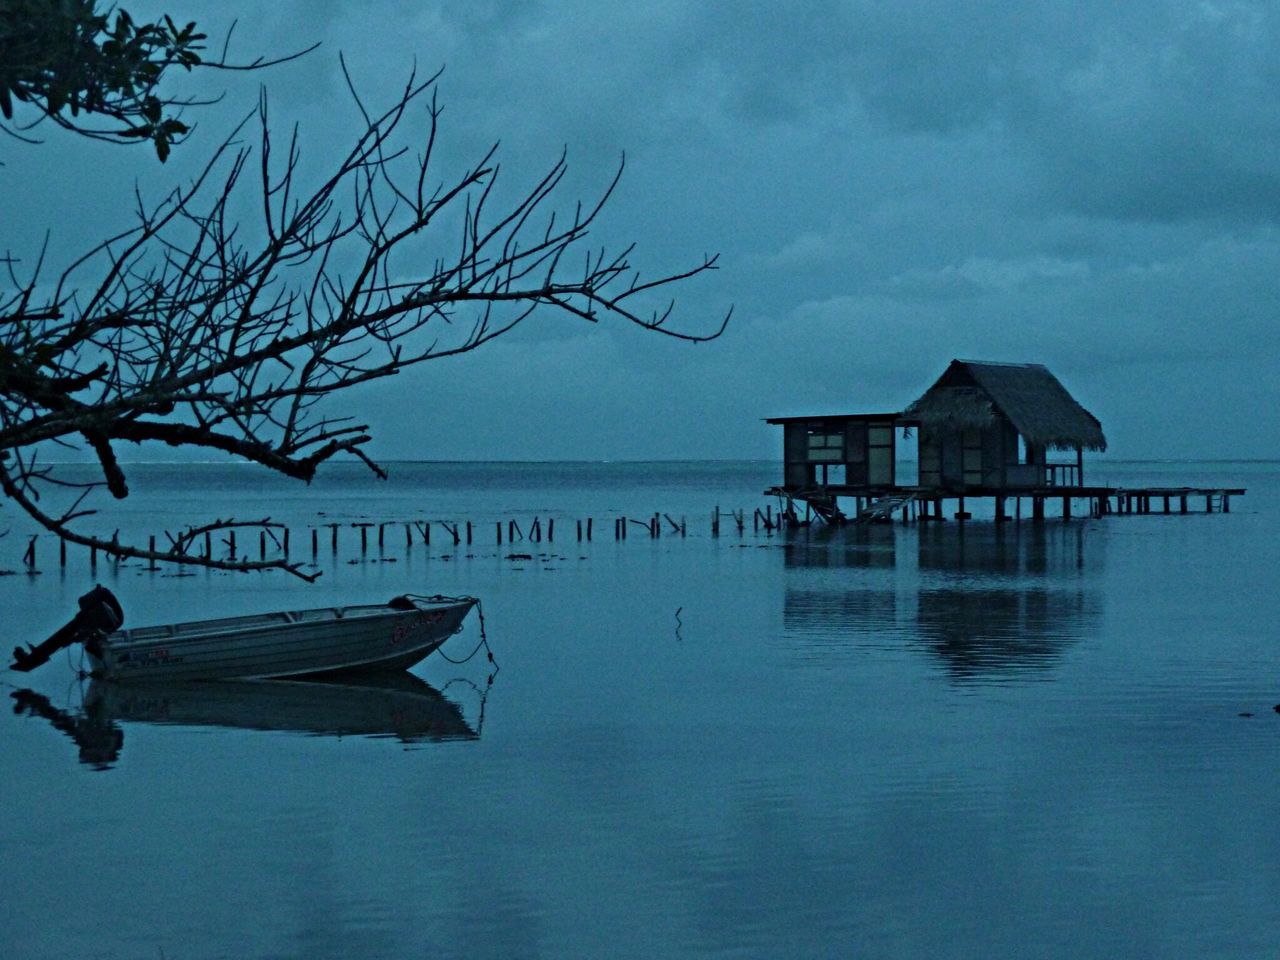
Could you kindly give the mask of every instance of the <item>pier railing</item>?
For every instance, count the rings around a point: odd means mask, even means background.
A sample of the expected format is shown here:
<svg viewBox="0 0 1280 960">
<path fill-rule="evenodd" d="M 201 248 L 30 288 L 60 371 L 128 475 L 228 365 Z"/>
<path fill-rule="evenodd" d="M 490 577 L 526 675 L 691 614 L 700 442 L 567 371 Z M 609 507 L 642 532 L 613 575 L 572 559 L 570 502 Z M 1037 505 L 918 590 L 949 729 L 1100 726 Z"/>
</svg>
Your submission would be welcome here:
<svg viewBox="0 0 1280 960">
<path fill-rule="evenodd" d="M 1044 464 L 1046 486 L 1057 487 L 1070 487 L 1079 486 L 1081 478 L 1078 464 Z"/>
</svg>

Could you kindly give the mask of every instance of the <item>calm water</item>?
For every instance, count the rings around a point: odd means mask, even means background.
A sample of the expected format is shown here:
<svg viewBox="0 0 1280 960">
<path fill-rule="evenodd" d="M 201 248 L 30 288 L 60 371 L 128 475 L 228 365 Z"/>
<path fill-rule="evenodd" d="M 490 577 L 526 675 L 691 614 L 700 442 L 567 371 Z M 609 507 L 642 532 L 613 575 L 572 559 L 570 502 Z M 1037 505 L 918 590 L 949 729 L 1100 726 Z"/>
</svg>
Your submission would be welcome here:
<svg viewBox="0 0 1280 960">
<path fill-rule="evenodd" d="M 96 576 L 122 598 L 131 624 L 285 607 L 379 600 L 404 591 L 479 594 L 500 670 L 491 688 L 481 659 L 457 667 L 433 656 L 403 685 L 123 693 L 80 684 L 64 655 L 33 676 L 0 673 L 6 695 L 31 688 L 0 721 L 0 956 L 17 958 L 678 957 L 1261 957 L 1280 951 L 1280 636 L 1280 464 L 1116 464 L 1092 469 L 1095 481 L 1248 486 L 1228 515 L 1148 516 L 996 527 L 988 522 L 756 535 L 748 518 L 777 469 L 771 464 L 399 465 L 383 485 L 342 467 L 309 489 L 241 467 L 135 467 L 134 496 L 103 527 L 155 534 L 189 520 L 270 516 L 290 523 L 309 554 L 308 523 L 472 518 L 477 542 L 454 549 L 437 528 L 431 545 L 406 550 L 399 526 L 364 556 L 351 526 L 313 587 L 279 574 L 181 576 L 101 563 Z M 42 575 L 0 577 L 0 605 L 8 641 L 36 641 L 64 619 L 93 579 L 82 556 L 61 572 L 50 543 L 39 545 Z M 688 537 L 612 539 L 614 515 L 687 517 Z M 557 517 L 555 543 L 496 548 L 493 522 Z M 707 517 L 714 506 L 747 509 L 747 532 L 711 539 Z M 18 570 L 25 542 L 20 527 L 0 542 L 0 566 Z M 596 517 L 594 543 L 574 542 L 574 519 Z M 473 625 L 445 650 L 465 655 L 478 636 Z"/>
</svg>

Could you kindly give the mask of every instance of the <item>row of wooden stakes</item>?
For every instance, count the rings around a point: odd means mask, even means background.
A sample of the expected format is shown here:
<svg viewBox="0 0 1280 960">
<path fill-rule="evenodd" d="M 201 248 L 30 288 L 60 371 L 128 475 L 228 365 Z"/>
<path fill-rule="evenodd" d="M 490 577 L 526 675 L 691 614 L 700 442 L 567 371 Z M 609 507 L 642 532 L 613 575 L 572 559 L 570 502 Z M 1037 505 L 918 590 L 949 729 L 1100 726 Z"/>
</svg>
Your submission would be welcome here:
<svg viewBox="0 0 1280 960">
<path fill-rule="evenodd" d="M 386 550 L 389 532 L 402 528 L 405 549 L 411 549 L 416 542 L 431 546 L 433 525 L 443 532 L 443 543 L 450 546 L 474 545 L 479 528 L 473 521 L 416 520 L 379 522 L 330 522 L 309 527 L 311 558 L 319 559 L 322 542 L 327 541 L 332 555 L 339 552 L 339 531 L 347 527 L 359 531 L 360 554 L 366 554 L 374 537 L 378 551 Z M 657 512 L 645 519 L 623 516 L 613 518 L 613 538 L 626 541 L 629 532 L 639 528 L 653 540 L 667 534 L 685 537 L 689 528 L 683 515 L 678 521 L 669 514 Z M 515 519 L 494 522 L 494 543 L 498 546 L 520 542 L 555 542 L 556 518 L 535 518 L 525 528 Z M 288 558 L 292 555 L 292 535 L 289 526 L 271 524 L 258 529 L 258 560 L 265 560 L 272 556 Z M 196 555 L 202 558 L 213 557 L 215 549 L 225 548 L 227 560 L 250 560 L 248 552 L 241 554 L 243 540 L 238 541 L 236 527 L 219 531 L 205 531 L 200 539 L 203 549 Z M 746 532 L 746 512 L 732 509 L 723 515 L 718 505 L 711 514 L 711 536 L 720 537 L 725 516 L 740 535 Z M 753 512 L 753 532 L 776 530 L 783 519 L 768 506 Z M 574 520 L 576 542 L 593 541 L 595 534 L 595 518 Z M 22 563 L 30 570 L 36 569 L 38 535 L 30 535 Z M 96 569 L 100 552 L 116 563 L 121 558 L 108 547 L 89 546 L 90 567 Z M 58 539 L 59 565 L 66 567 L 68 556 L 68 541 Z M 158 538 L 153 535 L 148 538 L 148 552 L 157 553 Z M 166 533 L 171 550 L 179 539 Z M 148 569 L 158 569 L 157 560 L 148 561 Z"/>
</svg>

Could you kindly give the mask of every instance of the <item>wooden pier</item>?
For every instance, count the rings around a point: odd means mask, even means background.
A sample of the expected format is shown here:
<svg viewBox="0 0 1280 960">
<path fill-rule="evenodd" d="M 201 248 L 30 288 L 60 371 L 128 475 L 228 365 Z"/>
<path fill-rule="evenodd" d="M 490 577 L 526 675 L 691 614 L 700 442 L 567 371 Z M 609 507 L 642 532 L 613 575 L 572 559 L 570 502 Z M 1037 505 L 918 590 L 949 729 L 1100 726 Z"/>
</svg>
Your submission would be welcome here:
<svg viewBox="0 0 1280 960">
<path fill-rule="evenodd" d="M 1020 521 L 1026 519 L 1044 521 L 1047 503 L 1061 504 L 1060 519 L 1069 520 L 1076 516 L 1100 517 L 1114 515 L 1174 514 L 1230 512 L 1231 498 L 1245 495 L 1246 488 L 1166 487 L 1047 486 L 1022 490 L 977 487 L 949 491 L 931 487 L 877 487 L 836 485 L 798 487 L 774 486 L 763 492 L 780 500 L 779 514 L 789 523 L 802 524 L 816 518 L 827 524 L 888 522 L 900 517 L 902 523 L 948 520 L 948 501 L 954 502 L 955 508 L 949 517 L 962 522 L 973 518 L 967 507 L 975 501 L 991 501 L 994 522 Z M 852 502 L 853 512 L 848 516 L 839 505 L 841 499 Z"/>
</svg>

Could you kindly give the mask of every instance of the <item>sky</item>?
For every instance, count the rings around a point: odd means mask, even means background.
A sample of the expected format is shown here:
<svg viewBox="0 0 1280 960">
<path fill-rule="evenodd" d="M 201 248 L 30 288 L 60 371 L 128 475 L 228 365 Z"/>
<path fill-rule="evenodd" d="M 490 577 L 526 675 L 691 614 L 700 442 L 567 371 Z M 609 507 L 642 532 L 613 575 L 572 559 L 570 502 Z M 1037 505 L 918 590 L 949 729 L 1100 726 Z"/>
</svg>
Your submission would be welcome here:
<svg viewBox="0 0 1280 960">
<path fill-rule="evenodd" d="M 318 171 L 357 130 L 359 118 L 340 77 L 340 52 L 368 103 L 390 102 L 410 72 L 440 69 L 440 171 L 461 171 L 498 140 L 504 185 L 533 184 L 566 149 L 570 166 L 559 208 L 596 196 L 626 153 L 626 172 L 591 239 L 616 248 L 635 242 L 634 264 L 650 274 L 683 269 L 718 251 L 720 268 L 678 288 L 675 322 L 690 331 L 713 329 L 732 306 L 729 329 L 713 343 L 687 344 L 614 322 L 593 325 L 551 312 L 475 353 L 426 365 L 342 397 L 342 409 L 371 424 L 380 459 L 675 459 L 780 457 L 781 435 L 763 417 L 902 409 L 928 387 L 952 358 L 1044 363 L 1104 425 L 1111 458 L 1274 457 L 1280 444 L 1280 341 L 1274 316 L 1280 297 L 1280 8 L 1271 2 L 827 2 L 395 2 L 177 0 L 124 5 L 139 17 L 163 11 L 221 38 L 234 19 L 233 60 L 322 45 L 302 60 L 254 74 L 199 76 L 223 101 L 191 115 L 199 128 L 163 168 L 146 151 L 103 146 L 48 128 L 42 147 L 1 142 L 5 247 L 30 259 L 47 229 L 54 262 L 128 222 L 132 191 L 180 183 L 266 90 L 282 137 L 297 123 L 306 175 Z"/>
</svg>

